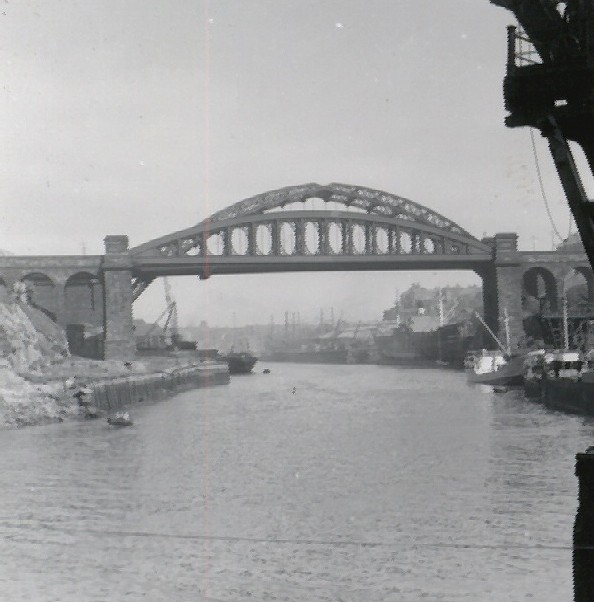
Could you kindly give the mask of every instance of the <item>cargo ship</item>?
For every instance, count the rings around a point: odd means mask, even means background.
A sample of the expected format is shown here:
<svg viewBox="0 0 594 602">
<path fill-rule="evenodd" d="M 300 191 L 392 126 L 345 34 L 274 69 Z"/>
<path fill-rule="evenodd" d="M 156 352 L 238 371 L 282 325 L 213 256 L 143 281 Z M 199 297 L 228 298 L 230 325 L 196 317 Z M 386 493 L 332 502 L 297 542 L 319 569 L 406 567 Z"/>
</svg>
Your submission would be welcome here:
<svg viewBox="0 0 594 602">
<path fill-rule="evenodd" d="M 343 341 L 338 339 L 335 333 L 325 333 L 327 334 L 318 336 L 286 341 L 277 341 L 266 353 L 263 358 L 270 361 L 305 363 L 318 363 L 341 364 L 347 363 L 349 355 L 349 350 L 347 345 Z"/>
<path fill-rule="evenodd" d="M 417 363 L 421 359 L 413 341 L 413 334 L 411 330 L 408 326 L 400 324 L 399 321 L 386 320 L 379 323 L 375 336 L 375 342 L 377 349 L 378 362 L 382 364 L 404 364 Z"/>
<path fill-rule="evenodd" d="M 379 325 L 375 338 L 380 363 L 401 364 L 432 364 L 447 365 L 457 368 L 464 368 L 464 358 L 470 349 L 477 346 L 477 339 L 473 325 L 463 322 L 439 326 L 439 318 L 432 316 L 421 315 L 410 318 L 408 324 L 404 325 L 389 321 L 384 321 Z"/>
<path fill-rule="evenodd" d="M 305 363 L 343 364 L 348 363 L 348 350 L 344 348 L 332 348 L 328 349 L 294 349 L 278 350 L 272 351 L 265 355 L 264 359 L 271 361 Z"/>
<path fill-rule="evenodd" d="M 384 311 L 383 320 L 378 326 L 376 341 L 380 361 L 390 363 L 418 363 L 422 365 L 446 365 L 457 368 L 464 368 L 464 357 L 470 349 L 482 348 L 480 333 L 474 318 L 474 312 L 482 309 L 482 290 L 477 286 L 426 289 L 414 283 L 409 289 L 399 296 L 392 307 Z"/>
<path fill-rule="evenodd" d="M 377 352 L 374 337 L 377 324 L 364 324 L 360 322 L 355 326 L 348 326 L 340 322 L 332 331 L 313 336 L 272 341 L 263 359 L 273 361 L 308 363 L 337 364 L 364 364 L 376 361 Z"/>
<path fill-rule="evenodd" d="M 258 360 L 257 357 L 248 352 L 237 352 L 231 351 L 226 354 L 218 354 L 217 359 L 228 364 L 229 370 L 229 374 L 249 374 Z"/>
</svg>

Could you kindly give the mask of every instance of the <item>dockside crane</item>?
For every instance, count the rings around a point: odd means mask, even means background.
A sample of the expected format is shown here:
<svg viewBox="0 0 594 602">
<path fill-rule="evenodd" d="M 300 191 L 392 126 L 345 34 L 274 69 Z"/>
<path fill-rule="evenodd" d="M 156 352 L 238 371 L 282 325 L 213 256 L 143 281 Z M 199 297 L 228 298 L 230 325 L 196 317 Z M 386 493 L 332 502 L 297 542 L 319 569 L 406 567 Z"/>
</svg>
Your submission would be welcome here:
<svg viewBox="0 0 594 602">
<path fill-rule="evenodd" d="M 507 71 L 504 83 L 505 106 L 509 113 L 505 123 L 510 127 L 528 126 L 539 129 L 546 138 L 569 205 L 591 265 L 594 269 L 594 203 L 588 199 L 568 143 L 572 140 L 582 148 L 592 173 L 594 173 L 594 0 L 568 0 L 564 3 L 553 0 L 490 0 L 493 4 L 512 10 L 521 28 L 508 27 L 508 48 Z M 575 602 L 591 602 L 594 598 L 594 471 L 590 447 L 588 453 L 576 455 L 576 473 L 579 479 L 578 507 L 573 531 L 573 581 Z M 564 323 L 564 346 L 568 345 L 567 327 Z"/>
<path fill-rule="evenodd" d="M 490 0 L 492 4 L 508 9 L 515 15 L 520 27 L 508 26 L 507 70 L 504 82 L 505 107 L 509 114 L 505 120 L 508 127 L 532 127 L 538 129 L 548 141 L 550 151 L 590 263 L 594 268 L 594 203 L 588 199 L 568 142 L 573 141 L 582 148 L 591 170 L 594 174 L 594 0 L 569 0 L 562 2 L 555 0 Z"/>
<path fill-rule="evenodd" d="M 177 348 L 180 341 L 177 308 L 177 304 L 173 297 L 169 280 L 165 277 L 163 278 L 166 306 L 162 312 L 145 335 L 147 337 L 156 329 L 162 319 L 165 318 L 165 322 L 161 328 L 169 347 Z"/>
<path fill-rule="evenodd" d="M 168 309 L 168 314 L 164 329 L 170 333 L 171 344 L 175 348 L 178 344 L 180 339 L 178 319 L 177 304 L 173 297 L 170 284 L 166 276 L 163 279 L 166 305 Z"/>
</svg>

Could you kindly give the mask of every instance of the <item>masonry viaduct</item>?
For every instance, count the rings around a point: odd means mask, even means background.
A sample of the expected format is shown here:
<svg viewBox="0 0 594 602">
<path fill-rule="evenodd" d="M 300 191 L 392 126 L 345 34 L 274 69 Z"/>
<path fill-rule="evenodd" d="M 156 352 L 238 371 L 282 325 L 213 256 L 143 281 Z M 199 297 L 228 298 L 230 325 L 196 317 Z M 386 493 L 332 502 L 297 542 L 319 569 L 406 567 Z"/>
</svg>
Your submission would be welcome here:
<svg viewBox="0 0 594 602">
<path fill-rule="evenodd" d="M 30 303 L 42 310 L 66 330 L 72 347 L 83 348 L 86 340 L 96 342 L 85 354 L 110 359 L 129 359 L 135 356 L 132 311 L 133 302 L 156 277 L 170 275 L 193 275 L 205 279 L 214 275 L 297 271 L 364 270 L 376 271 L 461 269 L 474 271 L 482 278 L 485 319 L 492 329 L 501 333 L 504 315 L 508 317 L 512 346 L 523 335 L 523 303 L 527 297 L 546 299 L 551 310 L 558 310 L 568 274 L 580 274 L 586 283 L 589 303 L 594 302 L 594 278 L 585 254 L 580 249 L 550 252 L 518 252 L 516 233 L 502 233 L 479 240 L 445 217 L 412 201 L 380 191 L 341 184 L 307 184 L 268 192 L 237 203 L 190 228 L 164 236 L 131 249 L 125 235 L 106 236 L 104 256 L 0 256 L 0 289 L 6 299 L 23 290 Z M 322 201 L 326 207 L 324 211 L 307 209 L 304 203 L 312 198 Z"/>
</svg>

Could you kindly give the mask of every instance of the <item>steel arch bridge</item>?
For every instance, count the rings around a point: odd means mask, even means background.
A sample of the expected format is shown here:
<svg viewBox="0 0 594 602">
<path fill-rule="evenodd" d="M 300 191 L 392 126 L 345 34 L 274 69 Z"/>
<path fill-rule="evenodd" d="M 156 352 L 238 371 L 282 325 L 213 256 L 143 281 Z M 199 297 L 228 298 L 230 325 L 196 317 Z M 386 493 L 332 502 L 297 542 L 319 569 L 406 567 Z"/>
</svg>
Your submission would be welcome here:
<svg viewBox="0 0 594 602">
<path fill-rule="evenodd" d="M 166 275 L 196 275 L 203 278 L 219 274 L 236 274 L 292 271 L 448 269 L 477 269 L 492 260 L 492 246 L 478 240 L 457 224 L 440 214 L 411 200 L 378 190 L 336 183 L 325 185 L 310 183 L 267 192 L 241 201 L 215 213 L 197 225 L 153 240 L 131 249 L 136 297 L 156 277 Z M 321 199 L 327 208 L 320 210 L 308 210 L 306 204 L 309 199 Z"/>
</svg>

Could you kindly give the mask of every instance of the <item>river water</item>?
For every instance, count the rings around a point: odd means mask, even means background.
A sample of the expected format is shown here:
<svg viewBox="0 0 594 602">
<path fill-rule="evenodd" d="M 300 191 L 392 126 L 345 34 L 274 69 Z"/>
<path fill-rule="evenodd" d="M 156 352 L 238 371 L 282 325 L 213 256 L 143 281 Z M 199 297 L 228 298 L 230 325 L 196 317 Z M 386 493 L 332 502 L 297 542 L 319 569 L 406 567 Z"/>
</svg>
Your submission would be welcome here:
<svg viewBox="0 0 594 602">
<path fill-rule="evenodd" d="M 575 453 L 594 443 L 594 422 L 545 410 L 514 392 L 494 394 L 488 388 L 467 385 L 463 373 L 432 369 L 415 369 L 386 366 L 337 366 L 270 364 L 271 374 L 263 375 L 261 363 L 253 375 L 232 378 L 232 384 L 184 393 L 166 401 L 133 408 L 134 427 L 116 430 L 102 422 L 76 422 L 0 431 L 0 600 L 13 602 L 162 601 L 417 602 L 536 601 L 555 602 L 572 600 L 571 536 L 576 504 Z"/>
</svg>

